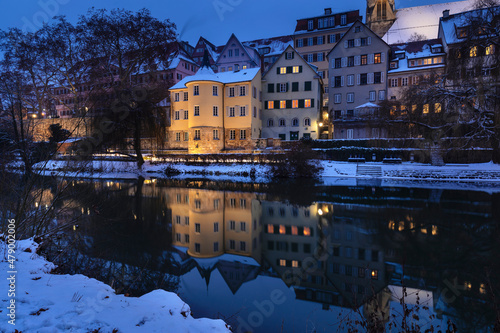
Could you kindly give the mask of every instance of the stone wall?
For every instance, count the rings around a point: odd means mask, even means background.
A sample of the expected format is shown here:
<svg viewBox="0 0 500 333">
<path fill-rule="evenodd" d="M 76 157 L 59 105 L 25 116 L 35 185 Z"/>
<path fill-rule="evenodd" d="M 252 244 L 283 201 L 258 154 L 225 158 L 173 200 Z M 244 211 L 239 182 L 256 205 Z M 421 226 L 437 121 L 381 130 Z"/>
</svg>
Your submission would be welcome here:
<svg viewBox="0 0 500 333">
<path fill-rule="evenodd" d="M 50 125 L 55 124 L 60 124 L 62 128 L 67 130 L 71 132 L 71 137 L 83 137 L 90 136 L 92 132 L 91 118 L 52 118 L 48 119 L 43 119 L 29 120 L 30 124 L 29 125 L 33 130 L 33 139 L 36 141 L 48 141 L 51 134 L 49 129 Z"/>
</svg>

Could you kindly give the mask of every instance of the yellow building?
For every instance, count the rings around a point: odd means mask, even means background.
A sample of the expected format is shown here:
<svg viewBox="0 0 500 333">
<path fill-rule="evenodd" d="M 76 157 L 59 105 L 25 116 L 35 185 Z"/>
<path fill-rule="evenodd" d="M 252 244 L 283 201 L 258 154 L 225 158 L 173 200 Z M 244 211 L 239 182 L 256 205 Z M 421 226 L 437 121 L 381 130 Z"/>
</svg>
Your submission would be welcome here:
<svg viewBox="0 0 500 333">
<path fill-rule="evenodd" d="M 230 150 L 252 150 L 261 134 L 261 75 L 260 68 L 251 68 L 233 72 L 215 73 L 205 63 L 195 75 L 185 78 L 171 88 L 171 125 L 167 135 L 169 147 L 175 149 L 185 149 L 189 154 L 217 153 Z"/>
</svg>

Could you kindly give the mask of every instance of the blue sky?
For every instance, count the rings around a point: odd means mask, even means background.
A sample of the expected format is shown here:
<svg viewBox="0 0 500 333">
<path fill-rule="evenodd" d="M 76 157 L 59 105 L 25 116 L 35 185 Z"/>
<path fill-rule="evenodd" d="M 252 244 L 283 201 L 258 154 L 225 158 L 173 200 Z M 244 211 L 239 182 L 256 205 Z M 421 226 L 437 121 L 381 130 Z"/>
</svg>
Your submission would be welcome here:
<svg viewBox="0 0 500 333">
<path fill-rule="evenodd" d="M 70 21 L 75 22 L 80 15 L 85 14 L 90 7 L 103 8 L 123 8 L 135 11 L 144 7 L 149 9 L 154 17 L 161 19 L 169 19 L 177 25 L 178 32 L 182 39 L 189 41 L 193 46 L 201 35 L 217 45 L 225 44 L 233 31 L 241 41 L 290 34 L 294 31 L 296 20 L 300 18 L 319 15 L 323 13 L 324 8 L 331 8 L 335 12 L 359 9 L 361 15 L 365 17 L 366 2 L 362 0 L 337 1 L 327 0 L 298 1 L 294 0 L 191 0 L 184 1 L 158 0 L 98 0 L 12 0 L 2 2 L 2 12 L 0 16 L 0 29 L 6 29 L 10 27 L 16 27 L 29 30 L 40 26 L 42 21 L 55 15 L 65 15 Z M 396 0 L 396 8 L 422 5 L 449 1 L 429 0 Z"/>
</svg>

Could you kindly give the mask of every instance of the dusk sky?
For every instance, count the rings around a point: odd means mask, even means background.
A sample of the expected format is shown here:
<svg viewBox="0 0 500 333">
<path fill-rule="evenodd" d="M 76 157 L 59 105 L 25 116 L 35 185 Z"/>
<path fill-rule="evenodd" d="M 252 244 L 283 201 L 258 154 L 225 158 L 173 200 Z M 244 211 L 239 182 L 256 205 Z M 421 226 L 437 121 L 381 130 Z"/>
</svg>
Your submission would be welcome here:
<svg viewBox="0 0 500 333">
<path fill-rule="evenodd" d="M 241 41 L 284 35 L 293 33 L 297 19 L 322 14 L 324 9 L 330 7 L 335 12 L 359 9 L 364 19 L 366 4 L 364 0 L 337 1 L 327 0 L 299 1 L 275 0 L 201 0 L 173 1 L 145 0 L 141 1 L 121 0 L 80 1 L 74 0 L 18 0 L 2 2 L 3 11 L 0 17 L 0 29 L 15 27 L 30 30 L 40 26 L 43 20 L 56 15 L 64 15 L 72 22 L 76 22 L 78 16 L 85 14 L 90 7 L 111 9 L 116 8 L 123 8 L 135 11 L 144 7 L 149 9 L 154 17 L 161 19 L 169 19 L 177 25 L 177 31 L 182 40 L 186 40 L 194 46 L 200 35 L 217 45 L 225 44 L 233 31 Z M 396 0 L 396 8 L 415 6 L 449 1 L 429 0 Z"/>
</svg>

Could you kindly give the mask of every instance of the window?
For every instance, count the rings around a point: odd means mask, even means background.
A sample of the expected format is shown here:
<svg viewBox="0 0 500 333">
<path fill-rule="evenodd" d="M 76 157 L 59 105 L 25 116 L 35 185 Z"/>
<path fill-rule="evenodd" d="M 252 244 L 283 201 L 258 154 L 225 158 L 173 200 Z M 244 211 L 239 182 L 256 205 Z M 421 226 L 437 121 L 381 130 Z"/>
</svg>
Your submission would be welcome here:
<svg viewBox="0 0 500 333">
<path fill-rule="evenodd" d="M 355 42 L 354 39 L 351 39 L 347 41 L 347 47 L 349 48 L 353 48 L 355 46 Z"/>
<path fill-rule="evenodd" d="M 381 53 L 375 53 L 374 56 L 374 63 L 376 64 L 381 63 Z"/>
<path fill-rule="evenodd" d="M 362 38 L 360 40 L 361 47 L 362 46 L 370 45 L 368 43 L 368 38 L 366 37 Z"/>
<path fill-rule="evenodd" d="M 184 92 L 183 95 L 183 101 L 188 101 L 188 92 Z"/>
<path fill-rule="evenodd" d="M 189 114 L 188 110 L 184 110 L 183 118 L 184 117 L 183 119 L 188 119 L 189 115 Z"/>
<path fill-rule="evenodd" d="M 299 126 L 299 122 L 298 118 L 293 118 L 292 121 L 292 125 L 293 127 L 297 127 Z"/>
<path fill-rule="evenodd" d="M 176 132 L 175 135 L 175 141 L 181 141 L 181 134 L 180 132 Z"/>
<path fill-rule="evenodd" d="M 218 210 L 219 209 L 220 199 L 215 199 L 213 202 L 214 205 L 214 209 Z"/>
<path fill-rule="evenodd" d="M 372 102 L 376 101 L 376 91 L 370 91 L 369 94 L 369 101 Z"/>
<path fill-rule="evenodd" d="M 234 240 L 230 240 L 229 242 L 229 246 L 231 250 L 234 250 L 235 248 L 235 242 Z"/>
<path fill-rule="evenodd" d="M 286 67 L 280 67 L 279 70 L 280 72 L 278 73 L 282 74 L 286 74 Z"/>
<path fill-rule="evenodd" d="M 213 140 L 219 140 L 219 130 L 215 129 L 213 131 Z"/>
<path fill-rule="evenodd" d="M 342 77 L 340 76 L 335 76 L 334 79 L 334 87 L 341 87 L 342 79 Z"/>
<path fill-rule="evenodd" d="M 317 39 L 317 44 L 320 45 L 324 44 L 324 37 L 322 36 L 318 36 Z"/>
<path fill-rule="evenodd" d="M 313 40 L 313 38 L 311 37 L 309 38 L 308 39 L 308 46 L 313 46 L 314 45 Z"/>
<path fill-rule="evenodd" d="M 235 117 L 235 107 L 229 107 L 229 117 Z"/>
<path fill-rule="evenodd" d="M 391 79 L 390 82 L 390 87 L 397 87 L 398 85 L 398 80 L 396 77 L 395 79 Z"/>
<path fill-rule="evenodd" d="M 244 222 L 240 222 L 240 230 L 242 231 L 246 231 L 246 223 Z"/>
<path fill-rule="evenodd" d="M 304 46 L 303 41 L 303 39 L 298 39 L 297 42 L 297 47 L 303 47 Z"/>
<path fill-rule="evenodd" d="M 175 111 L 174 114 L 174 120 L 179 120 L 180 118 L 180 111 Z"/>
<path fill-rule="evenodd" d="M 270 109 L 274 109 L 274 101 L 267 101 L 267 108 Z"/>
<path fill-rule="evenodd" d="M 353 139 L 353 129 L 347 129 L 347 139 Z"/>
<path fill-rule="evenodd" d="M 199 116 L 200 108 L 199 106 L 194 106 L 194 116 Z"/>
<path fill-rule="evenodd" d="M 360 64 L 363 65 L 367 65 L 367 61 L 368 57 L 365 53 L 365 55 L 361 55 L 360 58 Z"/>
<path fill-rule="evenodd" d="M 279 83 L 278 86 L 278 92 L 287 92 L 287 83 Z"/>
<path fill-rule="evenodd" d="M 234 130 L 230 130 L 230 138 L 228 139 L 233 140 L 235 140 L 235 138 L 236 134 L 235 136 L 236 131 Z"/>
<path fill-rule="evenodd" d="M 218 106 L 213 106 L 213 116 L 218 117 L 219 113 L 218 108 Z"/>
<path fill-rule="evenodd" d="M 280 109 L 285 109 L 286 107 L 286 100 L 281 100 L 280 103 Z"/>
<path fill-rule="evenodd" d="M 347 58 L 347 67 L 353 67 L 354 65 L 354 56 L 351 56 Z"/>
<path fill-rule="evenodd" d="M 336 104 L 340 104 L 341 102 L 341 96 L 343 95 L 339 94 L 335 94 L 334 97 L 334 103 Z"/>
<path fill-rule="evenodd" d="M 240 208 L 245 209 L 246 207 L 246 199 L 240 199 Z"/>
<path fill-rule="evenodd" d="M 298 100 L 292 100 L 292 108 L 298 108 L 299 102 L 298 104 Z"/>
<path fill-rule="evenodd" d="M 201 229 L 201 227 L 200 223 L 195 223 L 195 231 L 196 233 L 200 233 Z"/>
<path fill-rule="evenodd" d="M 374 75 L 374 83 L 377 84 L 382 83 L 382 72 L 375 72 Z"/>
<path fill-rule="evenodd" d="M 494 46 L 493 44 L 488 46 L 485 49 L 485 55 L 490 55 L 494 54 Z"/>
<path fill-rule="evenodd" d="M 408 78 L 406 77 L 402 78 L 401 79 L 401 86 L 407 86 L 408 84 Z"/>
<path fill-rule="evenodd" d="M 231 230 L 235 230 L 235 221 L 231 220 L 229 222 L 229 229 Z"/>
<path fill-rule="evenodd" d="M 330 36 L 329 34 L 329 43 L 335 43 L 336 41 L 335 34 L 331 34 Z"/>
<path fill-rule="evenodd" d="M 317 54 L 317 61 L 319 62 L 324 60 L 324 54 L 321 52 Z"/>
<path fill-rule="evenodd" d="M 305 81 L 304 88 L 305 91 L 311 91 L 312 89 L 312 82 L 310 81 Z"/>
<path fill-rule="evenodd" d="M 342 58 L 335 58 L 334 64 L 334 68 L 341 68 Z"/>
<path fill-rule="evenodd" d="M 311 123 L 310 118 L 304 118 L 304 125 L 305 127 L 310 126 L 311 126 Z"/>
<path fill-rule="evenodd" d="M 257 116 L 257 109 L 254 105 L 253 112 L 253 117 L 256 118 Z"/>
<path fill-rule="evenodd" d="M 293 66 L 292 73 L 299 73 L 300 71 L 300 66 Z"/>
<path fill-rule="evenodd" d="M 179 102 L 180 98 L 179 100 L 180 97 L 180 94 L 179 93 L 175 93 L 174 98 L 174 100 L 175 102 Z"/>
<path fill-rule="evenodd" d="M 195 243 L 195 251 L 196 253 L 200 253 L 201 249 L 201 245 L 199 243 Z"/>
<path fill-rule="evenodd" d="M 354 101 L 354 93 L 347 93 L 346 97 L 347 103 L 353 103 Z"/>
<path fill-rule="evenodd" d="M 304 107 L 307 108 L 308 108 L 312 107 L 312 103 L 311 101 L 313 100 L 309 99 L 305 99 L 304 103 Z"/>
<path fill-rule="evenodd" d="M 218 242 L 214 242 L 214 252 L 218 252 L 219 250 L 219 243 Z"/>
<path fill-rule="evenodd" d="M 367 85 L 368 81 L 367 79 L 368 77 L 367 73 L 362 73 L 364 74 L 360 74 L 360 80 L 359 84 L 362 85 Z"/>
<path fill-rule="evenodd" d="M 314 28 L 314 21 L 312 20 L 308 20 L 308 30 L 313 30 Z"/>
<path fill-rule="evenodd" d="M 235 95 L 235 89 L 234 87 L 230 87 L 229 90 L 229 97 L 234 97 Z"/>
<path fill-rule="evenodd" d="M 246 242 L 242 241 L 240 241 L 240 251 L 246 251 Z"/>
<path fill-rule="evenodd" d="M 355 29 L 355 33 L 357 33 L 361 32 L 361 26 L 356 26 Z"/>
<path fill-rule="evenodd" d="M 478 48 L 477 46 L 473 46 L 473 48 L 472 46 L 469 53 L 470 57 L 476 57 L 478 54 Z"/>
<path fill-rule="evenodd" d="M 424 104 L 423 107 L 423 114 L 428 114 L 429 112 L 429 104 Z"/>
<path fill-rule="evenodd" d="M 380 90 L 379 93 L 379 101 L 385 100 L 385 90 Z"/>
<path fill-rule="evenodd" d="M 194 90 L 193 94 L 194 96 L 198 96 L 199 94 L 199 86 L 197 85 L 194 86 Z"/>
<path fill-rule="evenodd" d="M 434 106 L 434 112 L 436 113 L 440 113 L 441 111 L 441 103 L 435 103 Z"/>
<path fill-rule="evenodd" d="M 213 96 L 218 96 L 218 87 L 217 86 L 213 86 Z"/>
<path fill-rule="evenodd" d="M 294 58 L 294 53 L 292 52 L 286 52 L 285 55 L 285 59 L 290 60 Z"/>
<path fill-rule="evenodd" d="M 241 106 L 240 109 L 240 116 L 244 117 L 245 115 L 246 117 L 246 108 L 245 106 Z"/>
<path fill-rule="evenodd" d="M 245 140 L 246 138 L 246 130 L 240 130 L 240 138 L 241 140 Z"/>
<path fill-rule="evenodd" d="M 233 50 L 231 49 L 229 50 L 228 51 L 228 57 L 232 57 L 233 55 Z"/>
<path fill-rule="evenodd" d="M 345 14 L 344 14 L 342 15 L 341 16 L 341 25 L 346 25 L 347 23 L 347 18 Z"/>
<path fill-rule="evenodd" d="M 286 126 L 286 122 L 285 119 L 281 118 L 279 120 L 279 127 L 284 127 Z"/>
<path fill-rule="evenodd" d="M 238 57 L 239 55 L 239 49 L 235 49 L 234 52 L 235 56 Z"/>
<path fill-rule="evenodd" d="M 307 56 L 308 60 L 307 61 L 311 63 L 312 62 L 314 61 L 314 54 L 308 54 Z"/>
<path fill-rule="evenodd" d="M 197 129 L 195 129 L 194 136 L 194 140 L 200 140 L 201 138 L 201 130 Z"/>
<path fill-rule="evenodd" d="M 347 75 L 347 86 L 353 86 L 354 84 L 354 76 L 352 73 L 351 75 Z"/>
<path fill-rule="evenodd" d="M 184 132 L 184 141 L 189 141 L 189 132 Z"/>
<path fill-rule="evenodd" d="M 267 124 L 268 127 L 274 127 L 274 120 L 272 119 L 268 119 Z"/>
<path fill-rule="evenodd" d="M 240 96 L 246 96 L 246 86 L 240 86 Z"/>
</svg>

